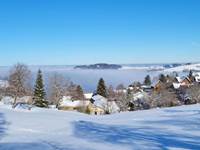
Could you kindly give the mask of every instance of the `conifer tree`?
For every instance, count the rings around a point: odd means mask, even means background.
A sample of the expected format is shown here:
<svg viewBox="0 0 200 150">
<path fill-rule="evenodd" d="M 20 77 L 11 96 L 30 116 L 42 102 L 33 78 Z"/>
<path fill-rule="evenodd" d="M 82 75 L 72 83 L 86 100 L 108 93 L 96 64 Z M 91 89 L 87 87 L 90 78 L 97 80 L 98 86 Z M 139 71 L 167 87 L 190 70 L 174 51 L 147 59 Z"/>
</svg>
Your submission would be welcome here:
<svg viewBox="0 0 200 150">
<path fill-rule="evenodd" d="M 45 95 L 46 95 L 44 87 L 43 79 L 41 70 L 38 71 L 38 72 L 36 81 L 34 91 L 34 105 L 38 106 L 39 107 L 48 107 L 48 103 L 45 99 Z"/>
<path fill-rule="evenodd" d="M 161 74 L 159 78 L 160 81 L 164 83 L 168 82 L 167 81 L 167 80 L 164 74 Z"/>
<path fill-rule="evenodd" d="M 191 69 L 188 76 L 189 78 L 193 83 L 195 81 L 195 77 L 193 75 L 193 71 Z"/>
<path fill-rule="evenodd" d="M 97 94 L 98 94 L 104 97 L 107 97 L 107 92 L 105 83 L 103 79 L 104 78 L 100 78 L 100 79 L 98 83 L 97 90 Z"/>
<path fill-rule="evenodd" d="M 133 98 L 131 90 L 128 88 L 126 95 L 127 101 L 129 101 Z"/>
<path fill-rule="evenodd" d="M 149 75 L 148 74 L 145 78 L 144 83 L 146 85 L 151 85 L 151 79 Z"/>
<path fill-rule="evenodd" d="M 79 84 L 76 88 L 75 92 L 75 96 L 74 99 L 79 100 L 84 100 L 84 93 L 82 88 Z"/>
<path fill-rule="evenodd" d="M 84 93 L 82 88 L 79 84 L 77 87 L 77 92 L 80 99 L 84 99 Z"/>
<path fill-rule="evenodd" d="M 191 69 L 188 76 L 190 79 L 193 75 L 193 73 Z"/>
</svg>

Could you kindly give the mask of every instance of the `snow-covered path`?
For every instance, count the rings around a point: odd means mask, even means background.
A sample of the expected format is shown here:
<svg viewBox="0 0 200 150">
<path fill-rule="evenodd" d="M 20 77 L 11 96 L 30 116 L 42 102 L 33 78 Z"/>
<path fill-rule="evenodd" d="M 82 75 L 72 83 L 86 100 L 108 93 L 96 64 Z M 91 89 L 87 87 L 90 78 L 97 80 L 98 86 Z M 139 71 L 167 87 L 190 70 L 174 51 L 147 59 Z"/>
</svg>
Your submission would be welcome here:
<svg viewBox="0 0 200 150">
<path fill-rule="evenodd" d="M 0 105 L 0 150 L 69 150 L 123 150 L 146 149 L 193 149 L 200 150 L 200 104 L 196 105 L 184 106 L 171 108 L 147 110 L 148 111 L 128 112 L 105 116 L 91 116 L 74 112 L 66 112 L 53 110 L 39 109 L 34 109 L 30 112 L 11 109 L 4 105 Z"/>
</svg>

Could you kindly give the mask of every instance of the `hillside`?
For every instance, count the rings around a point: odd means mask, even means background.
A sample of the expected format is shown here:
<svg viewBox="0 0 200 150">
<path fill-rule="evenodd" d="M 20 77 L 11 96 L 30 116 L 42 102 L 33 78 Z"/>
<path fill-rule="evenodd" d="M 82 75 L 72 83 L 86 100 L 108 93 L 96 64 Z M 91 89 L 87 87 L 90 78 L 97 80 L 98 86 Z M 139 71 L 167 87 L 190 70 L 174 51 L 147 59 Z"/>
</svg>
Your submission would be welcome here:
<svg viewBox="0 0 200 150">
<path fill-rule="evenodd" d="M 200 71 L 200 64 L 198 63 L 196 64 L 184 65 L 172 68 L 166 69 L 163 71 L 170 72 L 175 72 L 173 71 L 180 72 L 192 70 L 195 71 Z"/>
<path fill-rule="evenodd" d="M 4 105 L 0 105 L 0 149 L 5 150 L 63 150 L 114 150 L 153 149 L 200 149 L 200 104 L 195 105 L 185 106 L 170 108 L 146 110 L 148 111 L 128 112 L 106 116 L 90 116 L 74 112 L 65 112 L 54 110 L 42 109 L 36 108 L 31 111 L 14 110 L 9 107 Z"/>
</svg>

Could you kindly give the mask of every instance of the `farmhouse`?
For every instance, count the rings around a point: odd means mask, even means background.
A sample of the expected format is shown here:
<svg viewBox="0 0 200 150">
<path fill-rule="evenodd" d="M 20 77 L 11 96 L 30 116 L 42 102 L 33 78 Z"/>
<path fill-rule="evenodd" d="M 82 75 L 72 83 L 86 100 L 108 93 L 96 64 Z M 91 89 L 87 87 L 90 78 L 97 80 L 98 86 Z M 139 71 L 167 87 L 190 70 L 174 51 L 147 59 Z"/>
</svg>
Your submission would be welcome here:
<svg viewBox="0 0 200 150">
<path fill-rule="evenodd" d="M 154 91 L 159 92 L 165 84 L 161 81 L 159 79 L 158 81 L 153 83 L 152 86 L 154 89 Z"/>
<path fill-rule="evenodd" d="M 94 95 L 90 101 L 90 104 L 88 105 L 88 109 L 90 113 L 90 114 L 97 115 L 101 115 L 109 113 L 114 113 L 119 112 L 120 109 L 119 108 L 115 102 L 116 101 L 109 101 L 104 97 L 100 95 L 95 95 L 95 97 Z"/>
<path fill-rule="evenodd" d="M 179 89 L 181 87 L 190 87 L 192 84 L 192 82 L 189 77 L 177 77 L 176 76 L 175 81 L 173 84 L 174 89 Z"/>
<path fill-rule="evenodd" d="M 195 82 L 200 83 L 200 72 L 195 73 L 193 74 L 195 81 Z"/>
<path fill-rule="evenodd" d="M 62 96 L 64 97 L 59 101 L 58 109 L 61 110 L 69 110 L 67 111 L 79 110 L 83 108 L 85 108 L 89 105 L 90 101 L 84 100 L 72 100 L 71 97 L 66 96 Z"/>
<path fill-rule="evenodd" d="M 85 93 L 84 96 L 86 100 L 90 100 L 92 98 L 93 94 L 94 93 Z"/>
</svg>

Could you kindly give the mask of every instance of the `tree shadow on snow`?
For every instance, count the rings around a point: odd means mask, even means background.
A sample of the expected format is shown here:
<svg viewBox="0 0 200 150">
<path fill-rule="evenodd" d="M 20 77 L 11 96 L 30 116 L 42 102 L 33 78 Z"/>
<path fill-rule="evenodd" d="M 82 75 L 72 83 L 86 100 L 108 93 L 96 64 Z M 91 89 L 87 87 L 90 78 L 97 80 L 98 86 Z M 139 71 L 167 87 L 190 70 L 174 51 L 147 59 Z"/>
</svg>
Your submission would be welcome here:
<svg viewBox="0 0 200 150">
<path fill-rule="evenodd" d="M 0 146 L 0 150 L 5 150 L 3 149 L 8 150 L 90 150 L 88 149 L 84 149 L 80 147 L 76 147 L 72 145 L 69 145 L 65 146 L 65 147 L 55 143 L 51 142 L 50 142 L 40 141 L 42 142 L 24 143 L 1 143 Z"/>
<path fill-rule="evenodd" d="M 6 122 L 4 114 L 0 112 L 0 140 L 5 136 L 7 128 L 8 123 Z"/>
<path fill-rule="evenodd" d="M 108 125 L 95 123 L 91 122 L 81 121 L 76 121 L 78 122 L 73 122 L 74 128 L 74 134 L 76 137 L 86 139 L 90 141 L 97 142 L 105 142 L 113 144 L 118 144 L 127 145 L 135 149 L 145 143 L 150 145 L 151 146 L 146 149 L 152 148 L 163 149 L 167 149 L 170 147 L 178 148 L 182 148 L 198 150 L 200 149 L 200 136 L 193 136 L 183 135 L 163 130 L 158 128 L 154 128 L 148 127 L 148 122 L 146 122 L 147 126 L 141 128 L 122 126 Z"/>
</svg>

